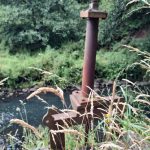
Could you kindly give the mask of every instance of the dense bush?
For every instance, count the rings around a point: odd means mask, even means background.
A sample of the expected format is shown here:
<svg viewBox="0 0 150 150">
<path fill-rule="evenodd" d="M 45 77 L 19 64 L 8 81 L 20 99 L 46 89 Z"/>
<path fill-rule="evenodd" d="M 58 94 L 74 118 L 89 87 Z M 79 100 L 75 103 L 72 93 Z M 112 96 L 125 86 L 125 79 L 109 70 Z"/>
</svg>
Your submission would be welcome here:
<svg viewBox="0 0 150 150">
<path fill-rule="evenodd" d="M 0 79 L 8 77 L 7 85 L 12 87 L 33 85 L 37 83 L 44 84 L 42 83 L 51 84 L 62 84 L 62 87 L 68 85 L 81 83 L 81 74 L 83 57 L 84 41 L 84 37 L 85 21 L 81 21 L 79 15 L 80 10 L 87 7 L 88 1 L 75 0 L 52 0 L 54 1 L 46 0 L 37 0 L 29 1 L 13 0 L 9 1 L 0 0 L 0 51 L 1 51 L 0 58 Z M 101 46 L 104 46 L 105 51 L 99 51 L 97 57 L 96 78 L 100 78 L 115 79 L 116 77 L 132 79 L 133 80 L 142 80 L 145 72 L 138 66 L 133 68 L 128 66 L 137 61 L 139 57 L 128 52 L 128 50 L 123 50 L 120 46 L 124 44 L 130 44 L 143 50 L 150 51 L 150 42 L 148 34 L 141 38 L 135 36 L 140 31 L 142 31 L 144 27 L 148 29 L 150 19 L 146 13 L 148 9 L 140 9 L 135 12 L 134 9 L 139 7 L 141 4 L 126 6 L 127 0 L 123 1 L 117 0 L 116 1 L 102 0 L 100 4 L 100 10 L 106 10 L 109 14 L 108 18 L 104 21 L 100 21 L 100 42 Z M 48 76 L 43 74 L 35 69 L 29 69 L 30 66 L 52 72 L 53 75 Z M 15 53 L 21 51 L 34 52 L 38 50 L 38 52 L 31 55 L 26 52 L 21 54 L 11 55 L 9 52 Z M 45 49 L 45 53 L 41 51 Z M 145 17 L 142 17 L 144 13 Z"/>
<path fill-rule="evenodd" d="M 11 51 L 13 52 L 25 50 L 31 51 L 35 51 L 39 49 L 42 49 L 49 45 L 53 47 L 59 47 L 63 42 L 70 41 L 76 41 L 81 38 L 83 29 L 81 24 L 85 22 L 80 21 L 79 13 L 81 6 L 76 1 L 72 0 L 68 0 L 64 1 L 56 0 L 51 1 L 47 0 L 33 0 L 21 1 L 11 1 L 7 2 L 1 1 L 1 3 L 5 3 L 5 5 L 1 5 L 1 10 L 0 14 L 1 18 L 0 23 L 0 33 L 1 31 L 0 41 L 5 40 L 7 46 L 9 46 Z"/>
<path fill-rule="evenodd" d="M 122 49 L 121 48 L 117 51 L 106 52 L 104 51 L 99 51 L 97 55 L 97 62 L 96 66 L 97 68 L 96 73 L 97 77 L 106 78 L 110 80 L 110 79 L 123 78 L 127 78 L 132 80 L 136 80 L 137 79 L 141 80 L 143 76 L 141 75 L 143 74 L 139 73 L 141 70 L 141 68 L 139 67 L 133 68 L 135 67 L 131 67 L 134 62 L 136 62 L 137 58 L 137 55 L 135 54 L 130 53 L 128 50 Z"/>
<path fill-rule="evenodd" d="M 121 40 L 125 37 L 129 37 L 134 35 L 137 31 L 143 28 L 150 23 L 150 18 L 148 14 L 147 14 L 149 11 L 149 9 L 143 8 L 140 7 L 144 5 L 140 3 L 136 3 L 136 4 L 127 6 L 127 2 L 130 2 L 127 0 L 122 1 L 118 0 L 114 0 L 112 5 L 109 6 L 109 9 L 107 9 L 108 13 L 108 17 L 106 21 L 101 22 L 100 35 L 100 41 L 101 45 L 106 46 L 112 46 L 117 40 L 117 42 Z M 138 11 L 135 11 L 133 10 L 138 9 Z M 140 9 L 137 8 L 142 8 Z M 144 16 L 146 17 L 143 17 Z"/>
<path fill-rule="evenodd" d="M 21 88 L 26 87 L 33 86 L 36 84 L 41 85 L 48 84 L 52 85 L 57 84 L 62 86 L 60 87 L 65 87 L 69 85 L 75 84 L 79 84 L 81 81 L 81 75 L 83 55 L 81 54 L 81 50 L 83 45 L 81 40 L 81 42 L 75 43 L 71 43 L 64 46 L 56 51 L 56 50 L 49 47 L 46 48 L 45 52 L 37 53 L 31 56 L 29 54 L 25 53 L 13 55 L 10 54 L 6 51 L 2 51 L 2 55 L 0 55 L 0 79 L 2 79 L 6 77 L 9 77 L 5 85 L 8 87 L 18 88 L 19 87 Z M 50 72 L 50 74 L 43 74 L 41 70 Z"/>
<path fill-rule="evenodd" d="M 133 38 L 130 43 L 130 45 L 133 45 L 131 46 L 141 49 L 139 50 L 150 52 L 150 35 L 147 36 L 143 38 L 142 37 L 140 38 Z"/>
</svg>

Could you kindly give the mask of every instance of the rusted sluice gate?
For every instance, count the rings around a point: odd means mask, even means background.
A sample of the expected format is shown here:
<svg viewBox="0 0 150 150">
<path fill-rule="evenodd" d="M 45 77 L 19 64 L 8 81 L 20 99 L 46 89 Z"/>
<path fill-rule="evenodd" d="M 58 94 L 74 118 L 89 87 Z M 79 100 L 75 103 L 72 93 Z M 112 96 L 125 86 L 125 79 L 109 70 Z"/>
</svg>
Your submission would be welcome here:
<svg viewBox="0 0 150 150">
<path fill-rule="evenodd" d="M 88 136 L 87 136 L 90 129 L 90 125 L 91 119 L 96 118 L 103 118 L 103 115 L 107 113 L 106 112 L 101 110 L 103 109 L 105 110 L 110 104 L 112 97 L 105 97 L 105 102 L 99 98 L 94 98 L 92 102 L 93 107 L 93 117 L 90 112 L 91 110 L 91 102 L 89 98 L 88 97 L 92 88 L 94 88 L 94 78 L 95 70 L 96 54 L 98 42 L 97 43 L 98 29 L 99 19 L 106 19 L 108 14 L 104 12 L 100 12 L 98 9 L 98 0 L 91 0 L 91 2 L 89 6 L 89 9 L 80 12 L 80 17 L 83 18 L 87 18 L 86 37 L 85 41 L 84 60 L 83 68 L 82 83 L 82 90 L 80 91 L 73 91 L 73 92 L 70 96 L 72 107 L 74 111 L 70 111 L 62 112 L 62 111 L 55 108 L 50 108 L 45 116 L 44 115 L 43 121 L 44 125 L 48 126 L 50 130 L 63 130 L 64 125 L 70 126 L 82 124 L 85 125 L 85 145 L 87 142 Z M 50 148 L 54 150 L 65 150 L 65 134 L 63 133 L 58 132 L 54 134 L 53 135 L 50 131 Z M 114 101 L 118 101 L 119 98 L 120 102 L 122 98 L 115 96 Z M 84 115 L 79 115 L 81 114 L 86 114 Z"/>
</svg>

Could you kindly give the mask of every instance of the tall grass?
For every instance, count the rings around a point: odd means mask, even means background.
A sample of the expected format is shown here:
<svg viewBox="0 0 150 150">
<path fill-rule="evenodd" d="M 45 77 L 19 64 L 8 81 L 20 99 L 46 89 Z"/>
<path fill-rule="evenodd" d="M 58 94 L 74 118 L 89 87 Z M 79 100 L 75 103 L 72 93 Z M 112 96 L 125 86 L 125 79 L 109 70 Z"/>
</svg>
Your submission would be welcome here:
<svg viewBox="0 0 150 150">
<path fill-rule="evenodd" d="M 80 82 L 81 72 L 81 67 L 82 61 L 81 57 L 78 57 L 78 52 L 67 52 L 62 50 L 56 50 L 49 48 L 47 48 L 45 52 L 43 52 L 33 55 L 27 54 L 29 53 L 23 54 L 10 55 L 7 51 L 1 51 L 0 60 L 0 78 L 9 77 L 9 81 L 8 79 L 6 86 L 12 86 L 13 88 L 18 86 L 23 87 L 33 86 L 35 84 L 43 85 L 46 83 L 58 84 L 60 85 L 61 83 L 64 87 L 69 84 L 67 83 L 73 84 L 74 82 L 78 83 Z M 48 76 L 44 74 L 43 74 L 35 69 L 32 68 L 38 68 L 39 70 L 41 69 L 52 73 L 53 74 Z"/>
<path fill-rule="evenodd" d="M 8 87 L 17 88 L 23 88 L 32 86 L 36 85 L 40 86 L 47 85 L 57 85 L 64 88 L 69 85 L 80 84 L 81 82 L 82 69 L 83 59 L 83 49 L 80 43 L 72 43 L 62 46 L 62 48 L 58 50 L 52 49 L 48 47 L 45 52 L 38 53 L 34 55 L 31 55 L 27 53 L 23 53 L 14 55 L 9 54 L 7 51 L 1 51 L 0 60 L 0 79 L 7 77 L 9 77 L 5 85 Z M 130 74 L 136 74 L 136 68 L 135 72 L 128 70 L 130 71 L 123 71 L 127 66 L 132 64 L 137 59 L 136 55 L 130 54 L 124 50 L 120 49 L 117 51 L 112 51 L 102 50 L 98 51 L 97 55 L 96 72 L 96 78 L 101 78 L 114 79 L 116 76 L 125 77 L 127 73 L 130 77 Z M 52 73 L 50 74 L 46 74 L 46 71 Z M 80 46 L 77 45 L 80 44 Z"/>
<path fill-rule="evenodd" d="M 135 149 L 136 150 L 140 149 L 145 150 L 149 150 L 150 142 L 150 120 L 143 112 L 142 108 L 139 104 L 141 103 L 145 105 L 150 105 L 148 99 L 144 99 L 145 95 L 142 93 L 136 93 L 136 96 L 132 96 L 128 95 L 128 88 L 121 87 L 122 94 L 125 98 L 125 101 L 120 103 L 124 106 L 124 109 L 119 110 L 121 115 L 121 117 L 118 113 L 118 109 L 119 98 L 118 102 L 114 102 L 114 97 L 117 93 L 116 92 L 116 82 L 114 82 L 113 88 L 112 99 L 110 105 L 105 108 L 105 112 L 108 112 L 102 116 L 104 118 L 99 118 L 99 122 L 97 126 L 93 126 L 92 130 L 90 131 L 89 135 L 86 135 L 83 129 L 83 126 L 75 126 L 69 127 L 66 121 L 65 127 L 62 127 L 62 130 L 56 130 L 58 131 L 50 130 L 52 134 L 60 133 L 64 133 L 66 136 L 66 149 L 69 150 L 80 149 L 78 148 L 84 147 L 84 143 L 83 139 L 87 136 L 89 137 L 88 145 L 94 149 L 101 150 L 110 148 L 114 150 L 118 149 L 123 150 Z M 28 132 L 25 137 L 25 141 L 22 146 L 28 149 L 33 149 L 42 148 L 47 146 L 49 140 L 48 136 L 49 134 L 48 130 L 40 127 L 40 130 L 38 130 L 43 137 L 39 141 L 38 137 L 34 136 L 35 130 L 37 131 L 35 128 L 30 126 L 23 122 L 23 126 L 21 122 L 22 128 L 27 126 L 34 132 Z M 89 101 L 91 101 L 91 111 L 87 113 L 89 113 L 93 116 L 92 100 L 96 97 L 102 100 L 102 97 L 98 95 L 95 91 L 91 90 L 91 93 L 89 97 Z M 103 142 L 99 143 L 96 139 L 99 137 L 96 137 L 97 129 L 101 129 L 104 133 Z M 70 111 L 72 110 L 66 109 L 61 111 Z M 15 122 L 15 119 L 12 123 L 17 123 L 18 125 L 18 120 Z M 31 96 L 36 95 L 35 91 Z M 39 90 L 37 94 L 43 91 Z M 49 90 L 49 92 L 53 92 L 53 90 Z M 63 96 L 57 95 L 61 98 Z M 85 114 L 81 114 L 86 116 L 86 111 Z M 105 98 L 103 100 L 105 103 Z M 94 125 L 92 121 L 92 124 Z M 50 139 L 53 140 L 55 139 Z"/>
</svg>

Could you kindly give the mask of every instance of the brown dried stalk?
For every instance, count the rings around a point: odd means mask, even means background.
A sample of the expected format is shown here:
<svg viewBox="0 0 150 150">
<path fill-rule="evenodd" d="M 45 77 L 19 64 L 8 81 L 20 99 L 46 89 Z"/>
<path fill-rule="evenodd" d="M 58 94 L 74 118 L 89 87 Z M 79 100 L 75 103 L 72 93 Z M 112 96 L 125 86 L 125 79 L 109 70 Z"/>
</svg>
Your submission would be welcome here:
<svg viewBox="0 0 150 150">
<path fill-rule="evenodd" d="M 130 0 L 132 1 L 128 2 L 126 6 L 130 5 L 134 3 L 140 2 L 140 0 Z M 150 3 L 148 1 L 144 0 L 142 1 L 145 5 L 150 6 Z"/>
<path fill-rule="evenodd" d="M 124 148 L 120 146 L 110 142 L 106 142 L 108 143 L 104 143 L 98 148 L 102 149 L 106 149 L 113 148 L 120 150 L 124 150 Z"/>
<path fill-rule="evenodd" d="M 34 96 L 43 103 L 47 104 L 49 107 L 49 104 L 43 99 L 39 96 L 37 95 Z"/>
<path fill-rule="evenodd" d="M 123 45 L 123 47 L 129 48 L 131 51 L 136 52 L 140 54 L 145 56 L 146 58 L 149 57 L 150 57 L 150 54 L 147 52 L 140 51 L 139 49 L 128 45 Z"/>
<path fill-rule="evenodd" d="M 50 130 L 51 133 L 55 135 L 58 133 L 66 133 L 66 134 L 70 133 L 75 135 L 79 135 L 81 137 L 85 136 L 76 130 L 70 129 L 64 129 L 62 130 Z"/>
<path fill-rule="evenodd" d="M 134 83 L 127 79 L 121 79 L 124 81 L 131 84 L 131 85 L 135 86 L 135 83 Z"/>
<path fill-rule="evenodd" d="M 127 6 L 131 4 L 139 2 L 139 0 L 132 0 L 125 5 Z"/>
<path fill-rule="evenodd" d="M 23 127 L 24 128 L 30 129 L 36 136 L 38 138 L 42 138 L 41 134 L 40 134 L 36 128 L 30 125 L 22 120 L 18 119 L 11 119 L 10 122 L 11 123 L 17 124 Z"/>
<path fill-rule="evenodd" d="M 81 115 L 81 113 L 75 110 L 68 109 L 64 109 L 60 111 L 63 112 L 73 112 L 79 115 L 80 117 Z"/>
<path fill-rule="evenodd" d="M 56 88 L 58 89 L 55 89 L 51 87 L 42 87 L 38 89 L 32 93 L 26 98 L 27 100 L 30 99 L 35 96 L 41 93 L 52 93 L 59 97 L 64 105 L 65 107 L 66 105 L 64 97 L 64 94 L 62 90 L 58 87 Z"/>
<path fill-rule="evenodd" d="M 114 80 L 113 86 L 112 97 L 111 102 L 109 107 L 108 114 L 109 118 L 111 118 L 112 117 L 113 105 L 115 97 L 115 95 L 116 91 L 115 93 L 116 87 L 116 82 Z"/>
<path fill-rule="evenodd" d="M 6 78 L 0 81 L 0 86 L 3 85 L 3 81 L 4 82 L 9 78 Z"/>
<path fill-rule="evenodd" d="M 134 101 L 135 102 L 140 102 L 141 103 L 150 105 L 150 102 L 149 102 L 145 100 L 139 99 Z"/>
<path fill-rule="evenodd" d="M 46 71 L 43 70 L 39 68 L 33 67 L 29 67 L 27 68 L 32 69 L 42 72 L 42 74 L 53 75 L 53 73 Z"/>
</svg>

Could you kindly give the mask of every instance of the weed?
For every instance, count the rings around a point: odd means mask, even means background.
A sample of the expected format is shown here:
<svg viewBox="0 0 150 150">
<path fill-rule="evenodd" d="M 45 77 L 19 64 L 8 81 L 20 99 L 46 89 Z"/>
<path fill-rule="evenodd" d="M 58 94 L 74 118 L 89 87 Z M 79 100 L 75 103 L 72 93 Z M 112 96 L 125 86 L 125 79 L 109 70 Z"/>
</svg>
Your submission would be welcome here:
<svg viewBox="0 0 150 150">
<path fill-rule="evenodd" d="M 128 96 L 129 92 L 127 87 L 120 87 L 123 94 L 125 98 L 125 102 L 121 102 L 124 107 L 123 109 L 119 110 L 121 115 L 122 116 L 118 115 L 118 109 L 119 98 L 117 103 L 113 100 L 116 94 L 116 82 L 114 82 L 111 102 L 109 106 L 105 108 L 106 114 L 103 114 L 104 118 L 99 118 L 98 126 L 95 126 L 93 120 L 91 120 L 91 130 L 88 136 L 83 129 L 84 129 L 83 125 L 79 126 L 75 126 L 69 127 L 66 121 L 65 127 L 61 126 L 62 130 L 50 130 L 51 133 L 55 135 L 57 133 L 64 133 L 66 136 L 66 149 L 71 150 L 78 149 L 84 146 L 84 139 L 86 135 L 89 140 L 88 145 L 93 148 L 98 149 L 106 149 L 110 148 L 114 149 L 127 150 L 132 148 L 135 149 L 139 149 L 148 150 L 150 144 L 149 141 L 150 131 L 149 133 L 150 124 L 150 120 L 143 114 L 143 110 L 141 110 L 141 107 L 136 107 L 139 106 L 134 103 L 140 103 L 150 105 L 148 100 L 141 99 L 150 96 L 138 92 L 136 97 Z M 27 149 L 36 149 L 46 147 L 48 146 L 49 137 L 49 132 L 46 128 L 40 127 L 36 129 L 23 121 L 16 119 L 18 120 L 12 120 L 13 123 L 16 123 L 33 131 L 31 132 L 26 130 L 25 135 L 25 141 L 22 145 Z M 104 100 L 103 97 L 99 96 L 95 91 L 91 90 L 89 97 L 89 101 L 91 102 L 91 108 L 89 113 L 93 116 L 93 112 L 94 106 L 92 105 L 93 99 L 96 97 Z M 43 91 L 56 93 L 60 98 L 63 96 L 58 93 L 58 95 L 55 90 L 50 88 L 43 88 L 42 90 L 38 90 L 29 96 L 29 98 L 38 94 Z M 99 128 L 104 132 L 102 143 L 98 143 L 96 139 L 96 133 Z M 128 80 L 123 80 L 129 83 L 133 83 L 130 85 L 136 86 L 135 84 Z M 65 109 L 60 111 L 75 111 L 73 110 Z M 34 132 L 37 135 L 41 135 L 40 138 L 33 135 Z M 86 115 L 86 112 L 83 114 L 81 115 Z M 55 139 L 50 139 L 53 140 Z"/>
</svg>

